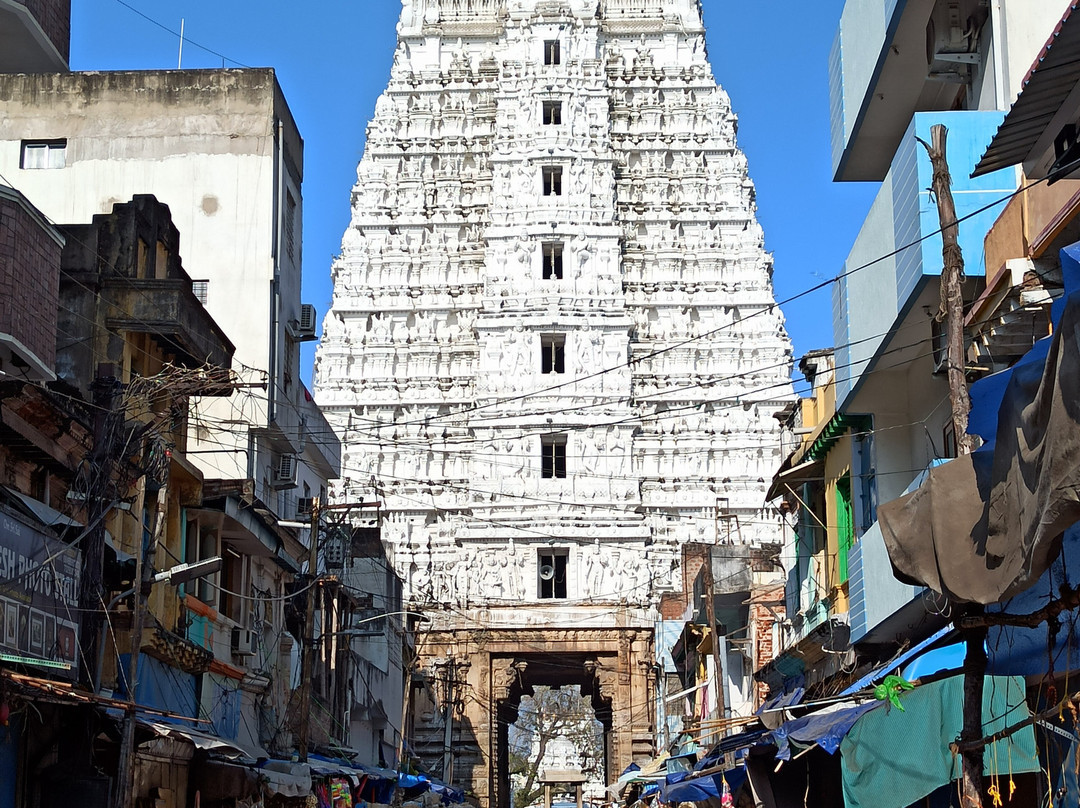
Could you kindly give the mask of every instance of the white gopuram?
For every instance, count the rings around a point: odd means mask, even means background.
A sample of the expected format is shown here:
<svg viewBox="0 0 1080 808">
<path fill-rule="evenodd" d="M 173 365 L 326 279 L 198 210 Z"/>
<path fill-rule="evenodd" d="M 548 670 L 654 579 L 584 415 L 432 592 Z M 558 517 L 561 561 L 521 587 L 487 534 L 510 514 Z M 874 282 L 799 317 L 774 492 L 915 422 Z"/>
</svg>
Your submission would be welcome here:
<svg viewBox="0 0 1080 808">
<path fill-rule="evenodd" d="M 334 292 L 316 362 L 316 399 L 343 441 L 343 500 L 379 499 L 383 506 L 383 536 L 412 606 L 432 610 L 444 626 L 557 627 L 650 626 L 661 594 L 682 589 L 681 544 L 778 542 L 780 518 L 765 502 L 766 483 L 780 463 L 776 412 L 789 401 L 791 348 L 776 301 L 746 160 L 736 144 L 736 115 L 710 72 L 698 0 L 404 0 L 389 86 L 378 100 L 352 195 L 352 219 L 333 267 Z"/>
</svg>

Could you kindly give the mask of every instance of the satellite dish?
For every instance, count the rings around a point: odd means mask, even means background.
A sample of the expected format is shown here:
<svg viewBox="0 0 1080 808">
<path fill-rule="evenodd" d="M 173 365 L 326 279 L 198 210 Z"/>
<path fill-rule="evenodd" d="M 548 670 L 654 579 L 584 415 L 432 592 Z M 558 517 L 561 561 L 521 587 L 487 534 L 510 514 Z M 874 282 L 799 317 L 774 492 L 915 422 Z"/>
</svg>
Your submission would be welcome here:
<svg viewBox="0 0 1080 808">
<path fill-rule="evenodd" d="M 542 565 L 539 570 L 539 575 L 542 580 L 547 581 L 553 580 L 555 576 L 555 570 L 553 566 L 549 565 Z"/>
</svg>

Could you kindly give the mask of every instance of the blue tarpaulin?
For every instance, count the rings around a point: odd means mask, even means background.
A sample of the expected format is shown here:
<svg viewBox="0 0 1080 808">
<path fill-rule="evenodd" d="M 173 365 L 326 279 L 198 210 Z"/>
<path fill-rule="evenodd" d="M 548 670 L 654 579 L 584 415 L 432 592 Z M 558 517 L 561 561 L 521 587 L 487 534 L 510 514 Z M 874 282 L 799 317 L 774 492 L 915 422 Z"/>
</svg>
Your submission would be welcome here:
<svg viewBox="0 0 1080 808">
<path fill-rule="evenodd" d="M 916 657 L 932 644 L 942 639 L 953 630 L 951 625 L 938 631 L 925 640 L 917 644 L 860 679 L 839 694 L 844 696 L 854 694 L 866 689 L 878 682 L 891 672 L 900 668 L 908 661 Z"/>
<path fill-rule="evenodd" d="M 666 803 L 691 802 L 698 802 L 707 801 L 710 797 L 717 798 L 722 794 L 722 773 L 695 777 L 690 777 L 683 772 L 669 777 L 673 782 L 666 782 L 660 786 L 661 800 Z"/>
<path fill-rule="evenodd" d="M 735 794 L 748 777 L 745 770 L 741 765 L 723 772 L 693 777 L 682 773 L 669 777 L 667 782 L 660 786 L 660 798 L 662 802 L 670 803 L 707 801 L 710 797 L 718 798 L 722 795 L 724 781 L 726 781 L 730 793 Z"/>
<path fill-rule="evenodd" d="M 401 773 L 398 778 L 398 786 L 405 792 L 406 798 L 410 799 L 428 791 L 438 794 L 444 804 L 459 804 L 464 802 L 464 790 L 458 789 L 422 774 L 414 775 Z"/>
<path fill-rule="evenodd" d="M 869 711 L 882 706 L 884 702 L 871 701 L 860 704 L 846 702 L 830 706 L 811 714 L 785 723 L 771 733 L 778 750 L 776 757 L 781 760 L 788 760 L 792 758 L 791 742 L 806 746 L 817 744 L 830 754 L 834 754 L 839 748 L 841 743 L 856 721 Z"/>
<path fill-rule="evenodd" d="M 742 733 L 724 738 L 712 748 L 706 756 L 693 767 L 695 771 L 703 771 L 715 768 L 724 754 L 762 742 L 769 742 L 770 729 L 758 729 L 746 731 Z"/>
</svg>

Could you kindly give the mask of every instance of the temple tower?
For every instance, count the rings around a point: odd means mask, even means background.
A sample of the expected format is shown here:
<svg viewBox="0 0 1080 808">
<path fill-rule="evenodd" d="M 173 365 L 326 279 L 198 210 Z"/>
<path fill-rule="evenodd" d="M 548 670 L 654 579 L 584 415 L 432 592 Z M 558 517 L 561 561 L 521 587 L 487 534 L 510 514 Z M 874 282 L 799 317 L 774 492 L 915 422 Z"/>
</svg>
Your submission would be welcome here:
<svg viewBox="0 0 1080 808">
<path fill-rule="evenodd" d="M 377 103 L 352 196 L 352 218 L 333 268 L 334 294 L 316 361 L 316 399 L 343 440 L 343 497 L 377 499 L 384 505 L 383 536 L 412 603 L 434 619 L 424 649 L 431 674 L 463 664 L 464 711 L 454 728 L 456 780 L 470 785 L 484 805 L 507 806 L 506 780 L 498 771 L 514 694 L 558 680 L 583 685 L 609 729 L 609 772 L 652 750 L 652 631 L 658 597 L 684 587 L 681 546 L 688 542 L 761 544 L 778 541 L 780 516 L 765 506 L 766 482 L 780 462 L 776 412 L 790 400 L 790 344 L 777 308 L 746 161 L 736 144 L 736 117 L 707 60 L 698 0 L 404 0 L 389 85 Z M 446 751 L 437 708 L 428 727 L 418 728 L 417 749 L 435 768 Z"/>
</svg>

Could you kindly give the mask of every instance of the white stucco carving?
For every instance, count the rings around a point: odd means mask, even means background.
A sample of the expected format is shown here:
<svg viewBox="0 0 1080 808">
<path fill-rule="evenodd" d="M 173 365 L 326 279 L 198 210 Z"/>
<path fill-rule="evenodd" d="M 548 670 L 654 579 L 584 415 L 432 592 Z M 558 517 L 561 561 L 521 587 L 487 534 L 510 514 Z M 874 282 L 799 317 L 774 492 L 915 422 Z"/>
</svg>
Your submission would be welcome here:
<svg viewBox="0 0 1080 808">
<path fill-rule="evenodd" d="M 688 541 L 773 542 L 780 521 L 764 504 L 765 484 L 780 460 L 775 413 L 789 398 L 790 345 L 772 294 L 771 264 L 755 214 L 754 189 L 735 139 L 736 119 L 705 58 L 704 37 L 697 0 L 404 0 L 390 84 L 377 102 L 352 196 L 352 218 L 333 266 L 334 296 L 317 356 L 316 397 L 346 442 L 348 491 L 381 499 L 388 514 L 384 532 L 415 603 L 442 602 L 457 608 L 541 603 L 540 561 L 553 555 L 565 558 L 567 605 L 619 602 L 643 608 L 679 585 L 680 545 Z M 565 476 L 543 477 L 545 451 L 565 463 Z M 560 372 L 543 372 L 545 351 Z"/>
</svg>

